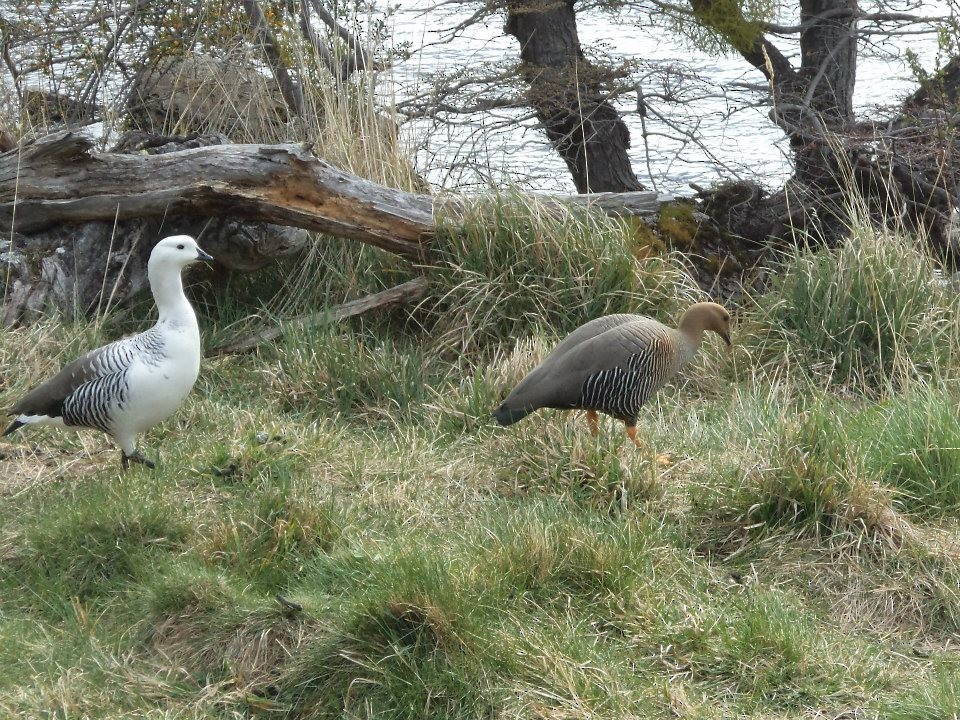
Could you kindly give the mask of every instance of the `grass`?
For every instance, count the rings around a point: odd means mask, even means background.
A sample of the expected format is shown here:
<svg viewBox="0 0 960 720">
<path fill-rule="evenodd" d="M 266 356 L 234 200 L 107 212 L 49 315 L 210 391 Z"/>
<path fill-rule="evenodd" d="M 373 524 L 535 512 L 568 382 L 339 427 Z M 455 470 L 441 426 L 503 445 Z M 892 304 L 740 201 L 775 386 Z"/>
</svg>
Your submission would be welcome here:
<svg viewBox="0 0 960 720">
<path fill-rule="evenodd" d="M 850 238 L 833 252 L 819 252 L 813 248 L 793 250 L 784 260 L 776 289 L 762 301 L 766 339 L 780 351 L 785 347 L 806 352 L 808 370 L 818 382 L 871 389 L 876 392 L 900 388 L 914 378 L 941 374 L 937 368 L 954 366 L 958 330 L 956 293 L 936 280 L 936 263 L 905 235 L 889 231 L 875 232 L 866 221 L 853 220 Z"/>
<path fill-rule="evenodd" d="M 960 507 L 955 308 L 925 274 L 934 266 L 905 239 L 859 232 L 833 251 L 805 250 L 785 259 L 784 281 L 738 311 L 733 354 L 709 340 L 695 363 L 652 401 L 639 420 L 647 450 L 633 448 L 619 423 L 606 419 L 594 439 L 579 415 L 542 411 L 507 429 L 493 426 L 488 411 L 566 331 L 594 314 L 637 309 L 673 322 L 695 294 L 674 258 L 643 259 L 625 226 L 592 216 L 550 211 L 518 196 L 478 204 L 464 234 L 442 234 L 435 263 L 424 269 L 435 292 L 419 307 L 290 335 L 256 354 L 205 361 L 197 387 L 179 413 L 144 438 L 159 468 L 119 474 L 117 455 L 103 436 L 36 429 L 0 447 L 0 637 L 0 715 L 26 717 L 413 717 L 956 718 L 960 669 Z M 83 348 L 132 329 L 132 312 L 76 325 L 53 320 L 0 334 L 1 391 L 6 402 Z M 340 301 L 410 272 L 377 253 L 328 241 L 311 260 L 327 267 L 323 287 L 303 289 L 295 309 Z M 256 298 L 291 287 L 281 268 L 212 292 L 194 287 L 208 344 L 230 337 Z M 673 465 L 658 467 L 654 452 L 671 452 Z M 853 285 L 851 264 L 865 269 Z M 828 299 L 831 313 L 811 312 Z"/>
<path fill-rule="evenodd" d="M 656 307 L 670 308 L 692 296 L 691 284 L 675 263 L 656 256 L 646 257 L 647 250 L 622 220 L 574 208 L 561 208 L 514 192 L 475 200 L 457 215 L 455 226 L 441 215 L 437 226 L 438 257 L 429 269 L 437 291 L 422 309 L 426 328 L 458 353 L 477 351 L 511 338 L 528 336 L 535 326 L 549 326 L 554 333 L 565 334 L 595 316 L 619 312 L 644 312 Z"/>
</svg>

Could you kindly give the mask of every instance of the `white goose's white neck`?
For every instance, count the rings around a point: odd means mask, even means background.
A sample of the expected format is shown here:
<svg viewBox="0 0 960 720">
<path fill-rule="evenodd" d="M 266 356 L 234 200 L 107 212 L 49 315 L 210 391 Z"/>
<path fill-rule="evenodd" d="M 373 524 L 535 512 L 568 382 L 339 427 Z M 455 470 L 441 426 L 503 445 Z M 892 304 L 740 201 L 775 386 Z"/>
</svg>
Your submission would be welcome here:
<svg viewBox="0 0 960 720">
<path fill-rule="evenodd" d="M 184 293 L 179 268 L 164 266 L 158 267 L 148 267 L 148 277 L 159 315 L 157 324 L 175 328 L 190 328 L 198 331 L 197 320 L 193 309 Z"/>
</svg>

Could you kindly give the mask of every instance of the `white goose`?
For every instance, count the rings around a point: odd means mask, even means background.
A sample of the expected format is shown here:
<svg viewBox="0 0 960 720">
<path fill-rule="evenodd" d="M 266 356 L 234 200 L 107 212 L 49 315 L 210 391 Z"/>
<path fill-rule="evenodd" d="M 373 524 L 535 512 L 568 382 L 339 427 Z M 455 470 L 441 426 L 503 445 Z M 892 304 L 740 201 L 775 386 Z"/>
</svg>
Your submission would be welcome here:
<svg viewBox="0 0 960 720">
<path fill-rule="evenodd" d="M 181 235 L 164 238 L 153 248 L 148 263 L 148 277 L 159 315 L 156 325 L 146 331 L 114 342 L 85 354 L 24 396 L 7 414 L 17 416 L 2 435 L 9 435 L 24 425 L 47 424 L 76 428 L 94 428 L 109 434 L 121 449 L 121 465 L 125 471 L 132 460 L 152 468 L 154 464 L 137 449 L 137 435 L 146 431 L 172 414 L 189 393 L 198 375 L 201 353 L 198 323 L 193 309 L 183 292 L 181 273 L 183 268 L 199 260 L 213 260 L 190 236 Z"/>
</svg>

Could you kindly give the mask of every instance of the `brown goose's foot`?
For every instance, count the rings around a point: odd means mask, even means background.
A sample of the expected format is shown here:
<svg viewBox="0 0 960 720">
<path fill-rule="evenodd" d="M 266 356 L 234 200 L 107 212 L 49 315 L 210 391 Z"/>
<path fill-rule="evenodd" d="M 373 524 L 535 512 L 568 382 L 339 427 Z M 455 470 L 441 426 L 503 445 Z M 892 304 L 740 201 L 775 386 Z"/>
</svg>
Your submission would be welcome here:
<svg viewBox="0 0 960 720">
<path fill-rule="evenodd" d="M 586 413 L 586 417 L 591 435 L 595 437 L 599 434 L 599 416 L 597 412 L 589 409 Z"/>
<path fill-rule="evenodd" d="M 648 449 L 640 440 L 637 435 L 637 430 L 635 425 L 628 425 L 626 427 L 626 431 L 630 439 L 634 444 L 637 447 L 644 450 Z M 673 464 L 673 459 L 671 455 L 667 454 L 655 454 L 655 460 L 657 465 L 661 467 L 668 467 Z"/>
<path fill-rule="evenodd" d="M 130 462 L 142 464 L 151 469 L 155 469 L 155 462 L 147 458 L 138 449 L 128 456 L 121 450 L 121 464 L 124 471 L 128 470 Z"/>
<path fill-rule="evenodd" d="M 659 467 L 665 468 L 669 467 L 674 463 L 673 458 L 669 453 L 663 454 L 656 454 L 656 462 Z"/>
</svg>

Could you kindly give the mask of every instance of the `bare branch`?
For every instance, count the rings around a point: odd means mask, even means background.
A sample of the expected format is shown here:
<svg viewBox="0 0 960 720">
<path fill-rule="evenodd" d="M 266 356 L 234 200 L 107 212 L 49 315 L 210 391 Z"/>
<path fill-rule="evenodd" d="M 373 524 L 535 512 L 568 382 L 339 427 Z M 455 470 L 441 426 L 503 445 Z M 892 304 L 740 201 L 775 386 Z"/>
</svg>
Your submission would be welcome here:
<svg viewBox="0 0 960 720">
<path fill-rule="evenodd" d="M 206 353 L 207 357 L 212 357 L 249 352 L 266 343 L 271 342 L 282 336 L 285 330 L 294 329 L 301 331 L 308 328 L 331 324 L 374 310 L 416 301 L 424 297 L 428 288 L 427 279 L 420 277 L 380 292 L 368 295 L 319 312 L 293 318 L 284 325 L 267 328 L 248 335 L 237 338 L 225 344 L 211 349 Z"/>
<path fill-rule="evenodd" d="M 325 67 L 334 75 L 340 77 L 339 68 L 332 52 L 328 46 L 321 42 L 319 37 L 314 30 L 310 20 L 310 13 L 307 0 L 301 0 L 301 4 L 299 20 L 299 24 L 301 32 L 313 48 L 322 61 Z"/>
<path fill-rule="evenodd" d="M 278 43 L 271 32 L 261 8 L 257 0 L 242 0 L 242 4 L 250 20 L 254 35 L 263 50 L 286 103 L 299 118 L 304 116 L 304 101 L 302 89 L 292 78 L 280 54 Z"/>
<path fill-rule="evenodd" d="M 345 43 L 350 50 L 350 54 L 342 59 L 338 77 L 345 78 L 359 70 L 373 69 L 374 64 L 369 54 L 355 36 L 337 22 L 335 17 L 328 11 L 319 0 L 309 0 L 310 5 L 321 21 Z"/>
<path fill-rule="evenodd" d="M 829 19 L 845 19 L 854 18 L 859 21 L 876 23 L 895 22 L 902 22 L 908 24 L 928 24 L 933 25 L 945 23 L 950 19 L 945 16 L 922 16 L 906 13 L 866 13 L 844 8 L 839 8 L 826 11 L 810 18 L 802 23 L 789 26 L 780 25 L 775 23 L 760 23 L 760 27 L 766 32 L 779 35 L 799 34 L 819 23 Z"/>
</svg>

